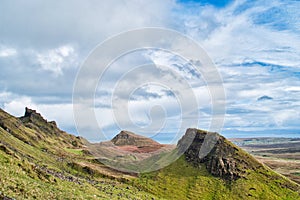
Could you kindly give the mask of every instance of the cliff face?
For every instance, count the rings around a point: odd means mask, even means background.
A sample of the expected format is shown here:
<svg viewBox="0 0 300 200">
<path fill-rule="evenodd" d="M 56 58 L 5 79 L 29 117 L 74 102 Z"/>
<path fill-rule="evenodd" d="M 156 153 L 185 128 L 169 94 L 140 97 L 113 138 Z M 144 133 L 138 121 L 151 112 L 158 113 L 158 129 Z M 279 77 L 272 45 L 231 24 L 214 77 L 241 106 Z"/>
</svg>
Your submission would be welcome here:
<svg viewBox="0 0 300 200">
<path fill-rule="evenodd" d="M 219 134 L 195 129 L 188 129 L 186 133 L 183 137 L 178 143 L 179 149 L 183 149 L 185 145 L 191 144 L 184 153 L 186 160 L 194 165 L 199 167 L 204 164 L 206 168 L 211 174 L 215 176 L 220 177 L 226 180 L 235 180 L 242 177 L 246 174 L 248 169 L 252 170 L 258 168 L 263 167 L 263 165 L 256 161 L 253 157 L 236 146 Z"/>
</svg>

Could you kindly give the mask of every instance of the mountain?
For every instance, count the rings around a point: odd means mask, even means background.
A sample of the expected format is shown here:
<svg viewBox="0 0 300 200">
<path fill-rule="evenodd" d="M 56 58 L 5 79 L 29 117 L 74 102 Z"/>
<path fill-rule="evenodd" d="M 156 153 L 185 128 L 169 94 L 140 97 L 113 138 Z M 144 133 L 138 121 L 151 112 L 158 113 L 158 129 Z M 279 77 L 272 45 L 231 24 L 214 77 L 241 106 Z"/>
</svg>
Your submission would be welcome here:
<svg viewBox="0 0 300 200">
<path fill-rule="evenodd" d="M 161 168 L 158 166 L 156 161 L 162 159 L 162 155 L 172 152 L 176 147 L 176 145 L 161 144 L 149 138 L 135 134 L 131 132 L 127 131 L 122 131 L 111 140 L 98 143 L 87 143 L 86 145 L 87 147 L 94 157 L 102 163 L 116 170 L 120 170 L 132 174 L 136 174 L 145 171 L 150 171 L 156 168 Z M 155 163 L 155 165 L 152 164 Z"/>
<path fill-rule="evenodd" d="M 150 192 L 167 199 L 261 199 L 300 199 L 300 186 L 270 169 L 270 168 L 257 161 L 254 157 L 235 145 L 219 134 L 196 129 L 188 129 L 185 134 L 178 142 L 176 151 L 180 152 L 185 149 L 183 156 L 168 166 L 155 172 L 142 174 L 140 182 L 146 183 L 145 189 Z M 186 150 L 186 144 L 190 145 Z M 210 148 L 208 147 L 213 144 Z"/>
<path fill-rule="evenodd" d="M 111 141 L 113 145 L 117 146 L 119 149 L 132 152 L 139 153 L 148 153 L 156 151 L 166 146 L 159 143 L 149 138 L 135 134 L 131 132 L 127 131 L 122 131 L 114 137 Z"/>
<path fill-rule="evenodd" d="M 182 146 L 186 141 L 192 138 L 192 141 L 188 149 L 184 153 L 186 160 L 191 163 L 195 166 L 200 166 L 204 164 L 206 168 L 211 174 L 215 176 L 220 177 L 226 180 L 236 180 L 246 175 L 246 171 L 253 170 L 263 169 L 264 167 L 261 163 L 256 160 L 250 155 L 232 143 L 222 136 L 216 133 L 207 132 L 202 130 L 192 129 L 188 129 L 186 133 L 183 138 L 179 141 L 178 146 Z M 205 146 L 204 142 L 206 138 L 216 138 L 216 140 L 213 144 L 213 148 L 202 157 L 198 157 L 201 152 L 201 147 Z"/>
<path fill-rule="evenodd" d="M 135 134 L 131 132 L 127 131 L 122 131 L 114 137 L 111 141 L 114 145 L 121 146 L 129 145 L 140 146 L 144 146 L 159 145 L 159 143 L 149 138 Z"/>
<path fill-rule="evenodd" d="M 48 121 L 34 110 L 26 108 L 24 116 L 19 118 L 13 116 L 0 109 L 0 199 L 10 198 L 21 199 L 117 199 L 259 199 L 300 199 L 299 194 L 300 189 L 299 185 L 278 174 L 259 162 L 250 155 L 218 134 L 195 129 L 188 129 L 176 146 L 160 144 L 148 138 L 126 131 L 122 131 L 110 141 L 92 144 L 81 137 L 77 137 L 60 130 L 54 122 Z M 97 157 L 91 152 L 92 148 L 99 149 L 108 154 L 112 152 L 118 157 L 136 159 L 147 168 L 148 156 L 154 156 L 158 165 L 168 158 L 174 155 L 182 154 L 178 159 L 167 166 L 155 171 L 144 173 L 125 173 L 104 164 L 101 159 Z M 210 138 L 213 143 L 207 142 L 206 138 Z"/>
</svg>

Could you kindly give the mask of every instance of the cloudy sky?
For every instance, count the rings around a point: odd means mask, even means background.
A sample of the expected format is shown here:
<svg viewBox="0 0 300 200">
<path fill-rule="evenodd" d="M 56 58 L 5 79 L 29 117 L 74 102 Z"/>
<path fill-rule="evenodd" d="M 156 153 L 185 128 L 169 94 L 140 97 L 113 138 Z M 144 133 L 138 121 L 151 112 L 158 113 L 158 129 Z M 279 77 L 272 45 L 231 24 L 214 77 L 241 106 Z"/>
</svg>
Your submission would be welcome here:
<svg viewBox="0 0 300 200">
<path fill-rule="evenodd" d="M 224 126 L 221 134 L 231 137 L 286 135 L 295 136 L 300 133 L 300 12 L 300 1 L 292 0 L 248 1 L 244 0 L 230 1 L 215 1 L 211 0 L 195 1 L 156 0 L 149 2 L 137 0 L 87 1 L 38 1 L 34 0 L 22 1 L 2 0 L 0 8 L 0 107 L 10 113 L 19 116 L 23 115 L 25 106 L 37 109 L 47 119 L 57 121 L 59 127 L 71 133 L 83 135 L 77 132 L 74 120 L 72 98 L 73 88 L 77 73 L 90 53 L 104 40 L 122 32 L 147 27 L 157 27 L 175 30 L 195 40 L 204 49 L 215 64 L 222 77 L 226 98 L 226 110 Z M 212 105 L 210 94 L 201 75 L 196 73 L 189 63 L 176 56 L 161 50 L 147 49 L 121 57 L 112 64 L 104 77 L 95 94 L 95 114 L 99 125 L 107 137 L 111 137 L 123 128 L 135 131 L 137 127 L 149 132 L 147 128 L 151 123 L 160 126 L 161 136 L 150 135 L 161 141 L 170 142 L 170 134 L 174 133 L 182 121 L 191 126 L 207 129 L 210 125 Z M 190 114 L 187 118 L 182 117 L 182 104 L 176 96 L 176 92 L 157 84 L 142 84 L 138 80 L 160 74 L 167 80 L 174 74 L 188 81 L 196 96 L 198 105 L 195 109 L 201 116 Z M 111 102 L 115 85 L 119 86 L 119 97 L 124 96 L 128 110 L 124 111 L 130 116 L 131 125 L 121 122 L 116 123 L 116 118 L 113 114 L 124 101 L 114 107 Z M 145 62 L 154 64 L 156 68 L 138 71 L 126 79 L 120 80 L 129 71 Z M 136 88 L 130 95 L 126 93 L 126 88 Z M 97 140 L 96 136 L 86 135 L 91 140 Z M 94 128 L 86 126 L 87 133 Z M 168 66 L 170 70 L 158 66 Z M 201 119 L 195 124 L 193 119 Z M 180 89 L 180 84 L 174 85 Z M 116 117 L 121 120 L 126 118 Z"/>
</svg>

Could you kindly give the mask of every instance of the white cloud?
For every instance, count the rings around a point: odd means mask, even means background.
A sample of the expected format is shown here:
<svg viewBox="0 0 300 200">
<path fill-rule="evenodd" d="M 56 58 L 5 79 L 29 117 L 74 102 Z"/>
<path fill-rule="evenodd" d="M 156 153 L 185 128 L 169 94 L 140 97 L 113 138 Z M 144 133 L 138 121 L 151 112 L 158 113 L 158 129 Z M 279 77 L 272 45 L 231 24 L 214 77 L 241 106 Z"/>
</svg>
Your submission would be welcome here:
<svg viewBox="0 0 300 200">
<path fill-rule="evenodd" d="M 17 50 L 13 48 L 2 46 L 0 44 L 0 58 L 3 57 L 8 57 L 13 56 L 17 54 Z"/>
<path fill-rule="evenodd" d="M 34 105 L 30 97 L 18 97 L 18 98 L 10 100 L 9 102 L 5 103 L 4 104 L 4 110 L 5 110 L 11 114 L 15 116 L 22 116 L 24 113 L 25 107 L 29 107 L 35 109 L 37 108 L 36 105 Z"/>
<path fill-rule="evenodd" d="M 0 26 L 6 28 L 0 30 L 1 38 L 3 40 L 16 43 L 23 46 L 27 46 L 28 42 L 32 47 L 39 48 L 47 48 L 60 45 L 64 43 L 72 43 L 79 44 L 82 49 L 88 48 L 88 51 L 100 42 L 114 34 L 131 29 L 148 26 L 164 26 L 169 24 L 172 18 L 170 18 L 171 12 L 175 4 L 175 0 L 165 0 L 167 1 L 154 0 L 148 3 L 138 0 L 127 1 L 113 0 L 105 2 L 103 1 L 87 1 L 75 0 L 71 3 L 68 1 L 50 2 L 38 2 L 34 0 L 30 0 L 25 2 L 3 2 L 0 11 Z M 72 10 L 72 12 L 65 12 L 68 10 Z"/>
<path fill-rule="evenodd" d="M 71 5 L 65 0 L 55 5 L 55 13 L 51 2 L 38 3 L 34 1 L 28 1 L 17 6 L 9 2 L 0 7 L 0 26 L 8 28 L 0 30 L 1 38 L 9 46 L 0 46 L 0 58 L 16 56 L 11 59 L 1 59 L 1 68 L 3 72 L 0 80 L 6 91 L 14 91 L 15 95 L 9 92 L 0 94 L 1 102 L 5 109 L 13 114 L 22 115 L 26 105 L 39 110 L 50 120 L 55 119 L 64 127 L 74 127 L 70 98 L 64 97 L 71 94 L 77 67 L 92 48 L 100 42 L 113 34 L 132 29 L 148 26 L 170 27 L 186 33 L 202 45 L 216 64 L 223 77 L 227 98 L 227 106 L 226 129 L 231 127 L 243 130 L 256 130 L 264 128 L 298 128 L 297 123 L 299 116 L 300 83 L 299 76 L 300 67 L 299 2 L 274 0 L 270 2 L 256 1 L 235 1 L 230 5 L 224 8 L 217 8 L 210 6 L 199 6 L 196 2 L 192 8 L 183 3 L 172 1 L 153 1 L 147 5 L 142 1 L 135 0 L 131 1 L 90 2 L 74 1 Z M 161 78 L 167 82 L 172 83 L 174 88 L 184 90 L 180 85 L 184 79 L 190 81 L 193 90 L 197 97 L 202 116 L 201 120 L 203 128 L 209 125 L 211 101 L 209 92 L 205 86 L 205 82 L 191 70 L 190 66 L 182 64 L 182 68 L 173 67 L 173 72 L 158 65 L 169 65 L 180 63 L 180 59 L 176 59 L 168 54 L 157 51 L 153 51 L 145 54 L 148 60 L 153 61 L 158 67 L 154 70 L 146 70 L 142 73 L 128 75 L 117 95 L 121 99 L 125 97 L 130 88 L 146 80 Z M 129 69 L 145 61 L 136 55 L 129 59 L 122 59 L 111 69 L 101 91 L 105 93 L 97 96 L 96 102 L 100 106 L 95 110 L 99 124 L 105 127 L 110 127 L 115 122 L 111 113 L 109 96 L 113 86 L 121 75 Z M 130 103 L 131 120 L 146 124 L 149 122 L 149 110 L 153 103 L 166 106 L 167 110 L 176 110 L 176 104 L 165 97 L 154 99 L 142 98 Z M 168 125 L 169 131 L 180 121 L 179 117 L 172 115 L 173 124 Z M 267 102 L 257 102 L 258 98 L 265 95 L 274 98 Z M 46 96 L 44 91 L 52 89 L 51 97 Z M 120 108 L 124 107 L 129 101 L 121 101 Z M 156 118 L 163 117 L 158 111 Z M 28 23 L 36 25 L 29 29 Z M 19 96 L 25 89 L 27 94 Z M 273 8 L 278 13 L 274 17 Z M 73 12 L 64 12 L 70 8 Z M 194 114 L 186 116 L 193 118 Z M 55 104 L 52 100 L 55 95 Z M 54 86 L 49 88 L 49 83 Z M 91 80 L 85 80 L 86 84 Z"/>
<path fill-rule="evenodd" d="M 295 120 L 299 120 L 299 106 L 296 102 L 299 97 L 298 87 L 300 83 L 299 77 L 300 57 L 300 46 L 299 27 L 295 27 L 295 22 L 299 21 L 300 15 L 294 11 L 300 8 L 299 2 L 272 1 L 272 3 L 267 3 L 260 1 L 251 2 L 243 1 L 236 1 L 228 7 L 219 9 L 211 7 L 196 7 L 192 8 L 195 12 L 183 15 L 183 20 L 186 25 L 184 30 L 188 34 L 199 41 L 204 47 L 217 65 L 223 77 L 225 87 L 227 96 L 227 111 L 231 114 L 227 114 L 225 126 L 243 130 L 267 129 L 271 127 L 276 128 L 295 128 Z M 266 102 L 257 102 L 258 98 L 265 95 L 271 96 L 273 100 Z M 279 18 L 272 18 L 276 11 L 281 13 Z"/>
<path fill-rule="evenodd" d="M 64 68 L 68 68 L 72 67 L 72 65 L 77 67 L 76 63 L 75 63 L 77 59 L 76 56 L 77 56 L 73 47 L 69 45 L 64 45 L 57 48 L 49 50 L 45 52 L 41 53 L 37 53 L 37 60 L 43 70 L 49 71 L 55 74 L 56 75 L 62 75 L 63 73 Z"/>
<path fill-rule="evenodd" d="M 295 92 L 300 92 L 300 86 L 289 86 L 291 87 L 287 87 L 286 90 L 289 91 L 295 91 L 293 92 L 297 91 Z"/>
</svg>

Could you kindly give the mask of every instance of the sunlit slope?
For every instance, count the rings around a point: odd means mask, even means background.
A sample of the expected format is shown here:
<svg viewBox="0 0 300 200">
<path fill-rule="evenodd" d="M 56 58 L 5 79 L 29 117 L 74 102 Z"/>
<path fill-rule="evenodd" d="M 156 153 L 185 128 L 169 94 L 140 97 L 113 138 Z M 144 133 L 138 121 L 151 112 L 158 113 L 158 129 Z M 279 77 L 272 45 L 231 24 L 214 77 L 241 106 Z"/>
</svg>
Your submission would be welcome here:
<svg viewBox="0 0 300 200">
<path fill-rule="evenodd" d="M 33 110 L 27 110 L 27 114 L 29 112 L 34 115 L 29 118 L 25 117 L 19 118 L 14 117 L 5 112 L 0 109 L 0 200 L 3 196 L 19 199 L 118 199 L 121 197 L 124 199 L 151 199 L 153 195 L 140 191 L 127 182 L 131 177 L 125 174 L 111 170 L 99 163 L 86 151 L 81 138 L 76 137 L 59 130 L 56 126 L 54 122 L 48 122 L 45 120 Z"/>
<path fill-rule="evenodd" d="M 192 137 L 191 143 L 183 155 L 178 160 L 167 167 L 155 172 L 143 174 L 136 184 L 143 185 L 144 189 L 158 196 L 169 199 L 262 199 L 268 199 L 272 200 L 279 199 L 300 199 L 299 192 L 299 185 L 276 173 L 256 160 L 256 159 L 223 137 L 217 134 L 195 129 L 188 129 L 183 138 L 179 141 L 178 146 L 179 149 Z M 203 157 L 199 157 L 199 153 L 206 136 L 210 136 L 210 134 L 214 134 L 218 139 L 216 143 L 209 153 Z"/>
<path fill-rule="evenodd" d="M 90 154 L 85 145 L 87 141 L 80 137 L 76 137 L 58 129 L 55 122 L 49 122 L 33 110 L 27 109 L 25 115 L 19 118 L 10 115 L 0 109 L 0 198 L 7 197 L 19 199 L 140 199 L 263 199 L 299 199 L 299 185 L 274 172 L 258 162 L 251 156 L 224 138 L 220 136 L 217 143 L 205 157 L 201 158 L 197 157 L 205 136 L 210 133 L 190 128 L 185 135 L 179 142 L 177 148 L 170 155 L 181 151 L 185 140 L 191 137 L 189 130 L 196 130 L 196 134 L 190 146 L 179 159 L 166 167 L 154 172 L 139 174 L 127 174 L 110 168 L 102 164 Z M 126 143 L 126 148 L 135 149 L 130 147 L 131 143 Z M 163 159 L 169 154 L 165 153 L 161 158 Z M 160 158 L 158 162 L 164 162 Z"/>
</svg>

